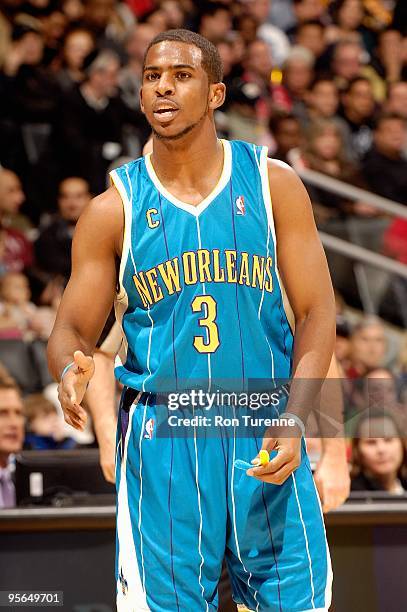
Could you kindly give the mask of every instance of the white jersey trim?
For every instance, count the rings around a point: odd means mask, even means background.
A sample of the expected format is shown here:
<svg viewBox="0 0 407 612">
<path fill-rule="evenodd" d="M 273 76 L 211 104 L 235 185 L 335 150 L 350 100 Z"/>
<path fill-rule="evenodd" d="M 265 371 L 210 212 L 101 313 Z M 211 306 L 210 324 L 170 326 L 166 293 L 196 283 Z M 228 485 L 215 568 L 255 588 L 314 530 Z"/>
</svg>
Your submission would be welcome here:
<svg viewBox="0 0 407 612">
<path fill-rule="evenodd" d="M 127 490 L 126 470 L 127 466 L 128 445 L 133 423 L 133 415 L 137 405 L 138 397 L 129 410 L 129 422 L 126 434 L 122 460 L 118 496 L 117 519 L 117 532 L 119 545 L 118 562 L 118 569 L 119 575 L 122 567 L 126 573 L 124 577 L 127 582 L 127 590 L 126 595 L 122 592 L 122 587 L 119 577 L 117 581 L 117 592 L 116 603 L 118 612 L 150 612 L 141 580 L 134 542 Z"/>
<path fill-rule="evenodd" d="M 128 296 L 123 283 L 123 279 L 126 265 L 131 247 L 131 235 L 132 207 L 125 188 L 116 170 L 110 171 L 110 178 L 113 185 L 117 190 L 121 198 L 124 214 L 124 224 L 123 241 L 119 272 L 119 291 L 116 295 L 114 306 L 116 319 L 120 327 L 123 340 L 120 347 L 119 354 L 120 363 L 115 363 L 115 367 L 124 364 L 126 361 L 128 346 L 127 340 L 123 328 L 123 317 L 128 307 Z"/>
<path fill-rule="evenodd" d="M 225 188 L 231 177 L 232 163 L 232 152 L 230 143 L 226 140 L 221 139 L 220 141 L 223 145 L 224 155 L 223 167 L 222 172 L 217 184 L 210 194 L 205 198 L 196 206 L 182 201 L 168 191 L 158 178 L 151 161 L 151 152 L 145 156 L 145 163 L 150 178 L 158 191 L 170 202 L 179 208 L 191 214 L 197 218 L 221 192 Z"/>
<path fill-rule="evenodd" d="M 263 147 L 261 152 L 260 165 L 260 174 L 261 178 L 263 199 L 270 229 L 272 234 L 274 245 L 274 257 L 276 274 L 282 295 L 283 305 L 287 319 L 293 334 L 295 329 L 295 318 L 291 307 L 283 284 L 278 270 L 277 249 L 276 234 L 275 229 L 271 196 L 270 191 L 268 172 L 268 165 L 267 161 L 268 157 L 268 147 Z"/>
</svg>

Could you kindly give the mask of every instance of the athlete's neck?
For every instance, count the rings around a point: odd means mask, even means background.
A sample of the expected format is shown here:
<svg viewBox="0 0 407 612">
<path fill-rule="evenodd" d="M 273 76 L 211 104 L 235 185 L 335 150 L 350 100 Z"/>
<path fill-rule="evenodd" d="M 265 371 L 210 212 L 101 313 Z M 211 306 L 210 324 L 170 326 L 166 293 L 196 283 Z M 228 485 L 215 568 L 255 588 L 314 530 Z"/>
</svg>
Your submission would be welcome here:
<svg viewBox="0 0 407 612">
<path fill-rule="evenodd" d="M 179 140 L 166 140 L 153 137 L 153 151 L 151 159 L 155 172 L 162 183 L 166 188 L 179 198 L 192 204 L 197 204 L 209 194 L 215 187 L 221 175 L 223 166 L 223 147 L 217 137 L 215 129 L 209 129 L 207 124 L 197 134 L 195 130 Z"/>
</svg>

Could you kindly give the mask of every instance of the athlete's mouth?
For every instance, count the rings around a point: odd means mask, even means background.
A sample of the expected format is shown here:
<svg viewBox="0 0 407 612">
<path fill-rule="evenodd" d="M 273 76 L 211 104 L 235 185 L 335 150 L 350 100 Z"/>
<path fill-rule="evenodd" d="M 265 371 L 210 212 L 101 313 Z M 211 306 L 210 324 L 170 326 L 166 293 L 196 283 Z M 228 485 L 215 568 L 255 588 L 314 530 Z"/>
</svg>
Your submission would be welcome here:
<svg viewBox="0 0 407 612">
<path fill-rule="evenodd" d="M 170 120 L 174 118 L 177 113 L 179 109 L 178 109 L 174 107 L 161 107 L 163 108 L 159 108 L 154 111 L 154 115 L 157 120 L 161 122 L 165 122 Z"/>
<path fill-rule="evenodd" d="M 165 99 L 166 100 L 160 99 L 162 100 L 157 100 L 153 108 L 153 112 L 154 116 L 159 122 L 164 123 L 173 119 L 178 111 L 179 109 L 173 101 Z"/>
</svg>

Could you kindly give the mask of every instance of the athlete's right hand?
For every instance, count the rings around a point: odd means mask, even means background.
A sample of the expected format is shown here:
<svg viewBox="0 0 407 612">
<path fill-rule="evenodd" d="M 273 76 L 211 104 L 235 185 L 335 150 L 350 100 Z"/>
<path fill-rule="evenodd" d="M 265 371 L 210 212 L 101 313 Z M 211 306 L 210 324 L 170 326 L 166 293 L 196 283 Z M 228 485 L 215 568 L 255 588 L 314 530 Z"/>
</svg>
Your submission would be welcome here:
<svg viewBox="0 0 407 612">
<path fill-rule="evenodd" d="M 58 395 L 64 414 L 65 421 L 76 429 L 83 430 L 85 426 L 87 418 L 87 414 L 80 404 L 81 404 L 89 382 L 93 375 L 95 370 L 94 359 L 90 356 L 85 356 L 83 352 L 78 350 L 74 354 L 74 363 L 65 374 L 58 386 Z"/>
</svg>

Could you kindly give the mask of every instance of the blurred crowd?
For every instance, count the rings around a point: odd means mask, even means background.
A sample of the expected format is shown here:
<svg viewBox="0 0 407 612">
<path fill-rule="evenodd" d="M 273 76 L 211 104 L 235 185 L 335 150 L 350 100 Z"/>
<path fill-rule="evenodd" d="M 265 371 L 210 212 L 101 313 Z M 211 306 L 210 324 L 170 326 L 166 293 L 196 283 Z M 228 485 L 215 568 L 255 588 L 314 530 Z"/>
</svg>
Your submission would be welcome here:
<svg viewBox="0 0 407 612">
<path fill-rule="evenodd" d="M 162 30 L 183 27 L 199 32 L 216 44 L 223 62 L 227 96 L 225 105 L 215 115 L 220 136 L 268 145 L 271 155 L 294 166 L 299 172 L 307 168 L 406 205 L 407 201 L 407 1 L 399 0 L 224 0 L 215 2 L 184 0 L 3 0 L 0 7 L 0 361 L 2 365 L 0 391 L 0 485 L 5 456 L 22 448 L 68 448 L 93 442 L 92 430 L 84 436 L 65 427 L 46 364 L 45 347 L 70 270 L 70 249 L 76 222 L 90 198 L 106 188 L 108 169 L 140 154 L 151 133 L 139 106 L 138 90 L 141 82 L 143 55 L 150 40 Z M 348 267 L 336 260 L 329 263 L 337 292 L 337 352 L 346 391 L 346 420 L 349 436 L 356 436 L 350 454 L 354 477 L 360 483 L 386 481 L 378 476 L 381 469 L 397 475 L 386 488 L 407 489 L 404 441 L 407 429 L 403 407 L 407 400 L 407 334 L 376 319 L 355 314 Z M 351 240 L 407 264 L 407 220 L 381 213 L 364 198 L 354 200 L 308 184 L 317 225 L 326 232 Z M 390 416 L 375 415 L 389 435 L 365 440 L 363 417 L 365 405 L 390 408 Z M 383 297 L 391 307 L 396 292 L 404 314 L 395 316 L 391 308 L 388 319 L 400 325 L 407 320 L 407 283 L 399 279 Z"/>
</svg>

